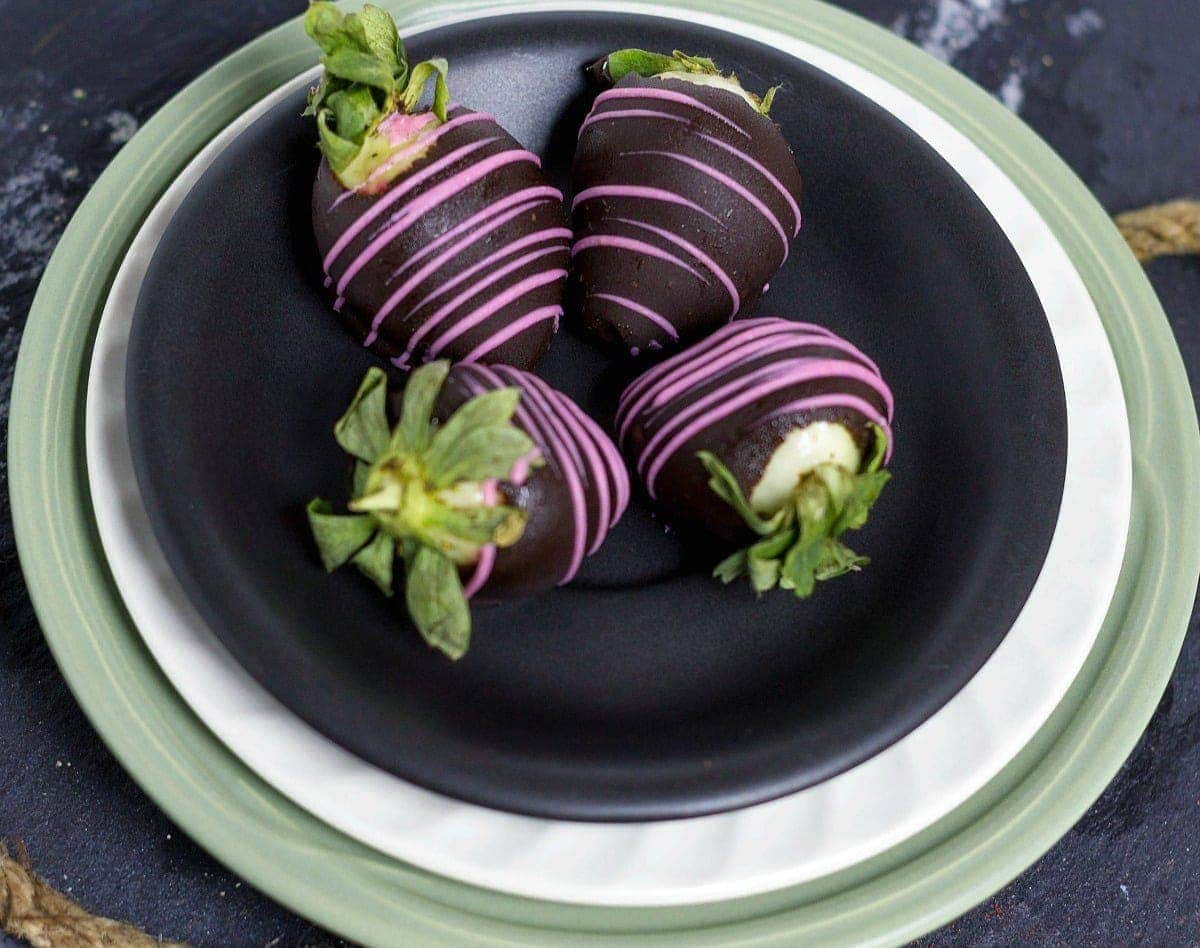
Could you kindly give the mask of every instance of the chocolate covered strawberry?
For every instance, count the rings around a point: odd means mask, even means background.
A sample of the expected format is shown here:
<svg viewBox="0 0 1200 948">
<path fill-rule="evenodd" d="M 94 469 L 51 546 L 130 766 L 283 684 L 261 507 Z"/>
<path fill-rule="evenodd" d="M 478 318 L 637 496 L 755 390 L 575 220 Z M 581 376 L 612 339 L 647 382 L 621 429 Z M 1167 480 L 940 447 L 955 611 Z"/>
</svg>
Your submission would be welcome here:
<svg viewBox="0 0 1200 948">
<path fill-rule="evenodd" d="M 811 593 L 816 582 L 862 567 L 867 561 L 840 542 L 843 531 L 861 527 L 890 474 L 881 468 L 891 454 L 893 396 L 874 363 L 851 344 L 822 327 L 775 318 L 738 320 L 638 377 L 622 394 L 616 418 L 619 440 L 648 491 L 672 520 L 702 527 L 730 541 L 751 541 L 716 567 L 715 574 L 727 582 L 746 574 L 759 593 L 779 585 L 803 598 Z"/>
<path fill-rule="evenodd" d="M 532 374 L 513 368 L 437 361 L 412 371 L 402 391 L 389 394 L 385 373 L 370 369 L 346 414 L 333 429 L 338 443 L 354 460 L 353 496 L 344 515 L 322 500 L 311 501 L 307 513 L 326 570 L 352 563 L 391 596 L 395 560 L 403 562 L 408 612 L 427 642 L 456 659 L 468 649 L 471 625 L 468 599 L 494 600 L 529 594 L 569 582 L 620 518 L 629 500 L 629 481 L 623 462 L 611 440 L 574 402 Z"/>
<path fill-rule="evenodd" d="M 410 66 L 391 16 L 368 3 L 359 14 L 344 15 L 330 2 L 310 5 L 305 28 L 321 48 L 325 75 L 310 95 L 307 113 L 315 115 L 322 155 L 312 194 L 312 222 L 332 303 L 363 343 L 403 367 L 438 357 L 530 367 L 545 353 L 561 316 L 570 232 L 564 226 L 561 193 L 546 183 L 538 158 L 513 139 L 491 115 L 449 103 L 445 60 L 435 59 Z M 432 105 L 423 109 L 420 101 L 432 81 Z"/>
<path fill-rule="evenodd" d="M 680 54 L 666 55 L 623 49 L 591 67 L 598 78 L 614 86 L 598 96 L 580 131 L 573 171 L 573 256 L 581 286 L 582 321 L 594 334 L 637 355 L 645 350 L 681 346 L 729 321 L 758 296 L 786 259 L 800 227 L 801 179 L 792 152 L 768 114 L 775 89 L 761 99 L 743 89 L 735 77 L 721 74 L 711 60 Z"/>
</svg>

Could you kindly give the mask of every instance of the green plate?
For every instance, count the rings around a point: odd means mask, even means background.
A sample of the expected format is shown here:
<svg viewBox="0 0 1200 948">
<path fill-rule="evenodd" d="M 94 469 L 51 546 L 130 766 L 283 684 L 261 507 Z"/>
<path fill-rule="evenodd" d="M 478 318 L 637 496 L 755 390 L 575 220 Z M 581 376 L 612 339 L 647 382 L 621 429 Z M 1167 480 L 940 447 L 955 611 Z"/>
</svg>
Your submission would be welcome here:
<svg viewBox="0 0 1200 948">
<path fill-rule="evenodd" d="M 353 841 L 308 815 L 251 773 L 198 721 L 161 674 L 130 621 L 107 569 L 91 513 L 84 459 L 83 405 L 93 337 L 110 281 L 142 219 L 189 158 L 245 108 L 316 61 L 297 20 L 268 33 L 210 70 L 167 104 L 120 153 L 77 211 L 47 269 L 27 323 L 16 372 L 9 436 L 11 499 L 22 564 L 44 632 L 67 681 L 102 737 L 137 781 L 184 830 L 241 876 L 300 913 L 352 939 L 373 944 L 463 945 L 900 943 L 931 929 L 985 898 L 1038 858 L 1077 820 L 1113 776 L 1145 727 L 1170 674 L 1185 632 L 1200 571 L 1200 499 L 1190 487 L 1200 474 L 1200 435 L 1182 361 L 1152 289 L 1101 208 L 1065 165 L 1024 125 L 970 81 L 883 30 L 817 2 L 733 0 L 630 4 L 630 12 L 663 13 L 681 7 L 693 19 L 719 15 L 815 43 L 865 67 L 925 103 L 978 145 L 1024 191 L 1070 255 L 1093 296 L 1116 356 L 1127 401 L 1134 453 L 1132 521 L 1122 575 L 1098 643 L 1069 693 L 1039 734 L 997 778 L 941 822 L 876 858 L 815 882 L 747 899 L 684 908 L 606 909 L 537 902 L 478 889 L 411 868 Z M 386 3 L 407 30 L 459 18 L 515 11 L 521 5 L 499 0 L 401 2 Z"/>
</svg>

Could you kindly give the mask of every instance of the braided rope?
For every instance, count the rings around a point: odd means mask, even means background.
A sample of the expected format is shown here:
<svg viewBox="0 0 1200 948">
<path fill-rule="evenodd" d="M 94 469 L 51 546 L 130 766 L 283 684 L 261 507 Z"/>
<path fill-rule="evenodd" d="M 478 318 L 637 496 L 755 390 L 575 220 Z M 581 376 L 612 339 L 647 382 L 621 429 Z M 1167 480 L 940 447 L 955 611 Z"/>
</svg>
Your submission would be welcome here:
<svg viewBox="0 0 1200 948">
<path fill-rule="evenodd" d="M 0 842 L 0 931 L 25 941 L 33 948 L 169 948 L 185 948 L 181 943 L 159 941 L 126 924 L 90 914 L 75 902 L 58 892 L 32 871 L 23 844 L 16 842 L 17 858 L 11 857 L 4 845 Z"/>
<path fill-rule="evenodd" d="M 1144 263 L 1162 256 L 1200 254 L 1200 200 L 1180 199 L 1119 214 L 1114 218 L 1116 225 L 1138 260 Z"/>
</svg>

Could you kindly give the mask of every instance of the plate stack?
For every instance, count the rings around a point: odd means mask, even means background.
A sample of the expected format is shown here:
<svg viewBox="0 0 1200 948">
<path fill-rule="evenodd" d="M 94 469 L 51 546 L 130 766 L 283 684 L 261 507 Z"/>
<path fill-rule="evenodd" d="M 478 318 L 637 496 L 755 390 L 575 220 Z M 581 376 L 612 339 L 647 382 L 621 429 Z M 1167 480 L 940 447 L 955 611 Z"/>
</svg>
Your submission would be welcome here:
<svg viewBox="0 0 1200 948">
<path fill-rule="evenodd" d="M 316 155 L 302 110 L 315 56 L 297 21 L 260 38 L 188 86 L 122 152 L 80 209 L 46 273 L 21 349 L 10 438 L 12 494 L 22 560 L 43 627 L 64 673 L 101 734 L 148 793 L 203 846 L 265 892 L 348 938 L 373 944 L 756 943 L 900 943 L 944 922 L 1001 886 L 1046 850 L 1099 793 L 1144 728 L 1178 653 L 1200 567 L 1194 482 L 1200 451 L 1189 388 L 1166 321 L 1138 267 L 1086 190 L 1036 136 L 970 82 L 883 31 L 817 3 L 390 3 L 414 58 L 452 52 L 455 96 L 499 117 L 565 190 L 577 131 L 592 97 L 580 65 L 620 47 L 702 50 L 758 86 L 782 83 L 773 111 L 805 179 L 804 230 L 758 311 L 828 325 L 873 355 L 896 394 L 896 450 L 888 493 L 857 540 L 874 562 L 803 601 L 721 587 L 641 495 L 573 584 L 532 600 L 477 610 L 471 652 L 456 664 L 424 646 L 392 604 L 358 576 L 325 576 L 304 529 L 304 502 L 341 482 L 329 430 L 373 359 L 329 315 L 307 217 Z M 568 319 L 538 372 L 608 425 L 622 371 L 573 331 Z"/>
</svg>

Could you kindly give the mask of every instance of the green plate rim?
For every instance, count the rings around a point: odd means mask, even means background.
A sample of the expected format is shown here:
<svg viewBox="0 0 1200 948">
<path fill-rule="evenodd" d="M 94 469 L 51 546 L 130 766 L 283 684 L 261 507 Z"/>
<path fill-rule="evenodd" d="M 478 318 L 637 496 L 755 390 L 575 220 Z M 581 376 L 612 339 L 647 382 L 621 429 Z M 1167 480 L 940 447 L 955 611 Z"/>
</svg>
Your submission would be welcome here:
<svg viewBox="0 0 1200 948">
<path fill-rule="evenodd" d="M 643 909 L 582 907 L 517 898 L 443 879 L 384 856 L 320 823 L 253 775 L 194 716 L 162 675 L 128 618 L 104 560 L 90 505 L 83 446 L 83 410 L 89 359 L 98 318 L 112 277 L 140 223 L 162 191 L 202 145 L 249 105 L 316 62 L 297 18 L 269 32 L 213 67 L 179 93 L 123 148 L 83 201 L 48 265 L 30 312 L 17 363 L 9 430 L 10 497 L 22 566 L 43 631 L 69 685 L 98 732 L 132 776 L 180 827 L 239 875 L 296 911 L 352 939 L 370 944 L 479 945 L 544 944 L 895 944 L 931 930 L 990 895 L 1043 854 L 1087 809 L 1116 772 L 1144 729 L 1171 674 L 1191 613 L 1200 562 L 1200 497 L 1186 488 L 1200 475 L 1200 432 L 1183 362 L 1154 292 L 1107 216 L 1080 181 L 1037 135 L 971 81 L 885 30 L 814 0 L 666 0 L 636 5 L 636 13 L 686 11 L 725 16 L 812 42 L 861 65 L 922 101 L 978 145 L 1025 193 L 1065 248 L 1089 288 L 1115 353 L 1129 412 L 1134 461 L 1130 535 L 1119 584 L 1096 646 L 1069 692 L 1037 736 L 1000 775 L 948 817 L 884 854 L 825 878 L 767 895 L 701 906 Z M 386 3 L 406 30 L 457 17 L 513 12 L 510 0 L 397 0 Z"/>
</svg>

